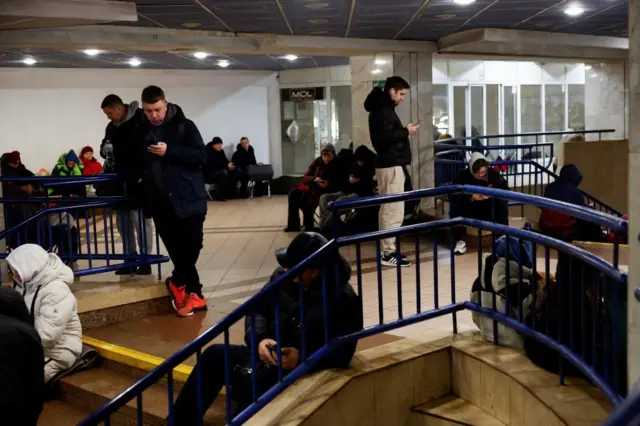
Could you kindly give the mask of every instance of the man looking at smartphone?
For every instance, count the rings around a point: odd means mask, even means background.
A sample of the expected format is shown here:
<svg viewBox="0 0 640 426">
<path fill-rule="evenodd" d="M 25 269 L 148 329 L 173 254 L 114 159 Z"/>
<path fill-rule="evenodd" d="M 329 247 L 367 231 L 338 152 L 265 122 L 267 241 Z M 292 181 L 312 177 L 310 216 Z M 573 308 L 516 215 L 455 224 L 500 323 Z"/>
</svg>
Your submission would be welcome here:
<svg viewBox="0 0 640 426">
<path fill-rule="evenodd" d="M 141 97 L 145 118 L 139 127 L 136 136 L 143 165 L 143 177 L 145 214 L 153 218 L 158 233 L 163 242 L 174 265 L 174 271 L 166 283 L 171 294 L 173 305 L 179 316 L 190 316 L 195 311 L 207 310 L 207 306 L 201 290 L 201 285 L 196 265 L 203 243 L 203 225 L 207 209 L 205 187 L 202 169 L 207 157 L 206 149 L 201 136 L 196 126 L 191 120 L 187 119 L 179 106 L 167 102 L 163 90 L 156 86 L 148 86 L 143 91 Z"/>
<path fill-rule="evenodd" d="M 376 178 L 380 195 L 398 193 L 403 192 L 408 175 L 407 166 L 411 165 L 412 157 L 409 137 L 415 134 L 419 126 L 414 124 L 403 125 L 395 110 L 396 106 L 403 102 L 410 86 L 403 78 L 395 76 L 387 79 L 385 83 L 384 89 L 374 88 L 365 101 L 364 106 L 369 115 L 369 129 L 371 142 L 377 153 L 376 162 Z M 397 228 L 401 226 L 404 218 L 404 202 L 382 204 L 379 213 L 379 229 L 384 230 Z M 396 251 L 395 237 L 381 240 L 382 259 L 381 264 L 387 266 L 410 266 L 410 262 L 400 253 Z"/>
<path fill-rule="evenodd" d="M 325 345 L 322 286 L 322 267 L 326 264 L 328 317 L 330 338 L 352 334 L 363 329 L 361 301 L 350 284 L 351 266 L 339 253 L 337 259 L 319 259 L 312 263 L 295 278 L 282 283 L 277 294 L 279 305 L 273 299 L 256 307 L 254 314 L 255 329 L 252 334 L 250 317 L 245 318 L 245 346 L 229 345 L 227 358 L 223 344 L 216 344 L 207 348 L 201 355 L 199 369 L 203 414 L 214 401 L 225 384 L 225 358 L 229 363 L 231 399 L 236 402 L 235 416 L 252 403 L 252 374 L 256 380 L 256 392 L 259 397 L 278 382 L 278 363 L 277 344 L 281 346 L 281 364 L 284 376 L 303 362 L 302 355 L 302 334 L 300 330 L 304 329 L 306 357 L 310 356 Z M 267 286 L 325 245 L 328 241 L 318 233 L 307 232 L 297 236 L 286 249 L 276 249 L 276 258 L 280 266 L 274 272 Z M 199 425 L 197 402 L 198 380 L 196 366 L 187 380 L 174 406 L 174 424 L 182 426 Z M 312 371 L 334 368 L 347 368 L 355 351 L 357 342 L 353 340 L 341 344 L 328 353 L 313 367 Z M 252 335 L 255 339 L 255 367 L 252 371 L 251 361 Z M 279 306 L 279 330 L 276 321 L 274 306 Z M 304 307 L 304 320 L 300 315 L 300 304 Z M 300 301 L 300 285 L 302 289 L 303 304 Z M 334 263 L 338 269 L 338 274 L 333 270 Z M 279 331 L 280 341 L 275 341 Z"/>
</svg>

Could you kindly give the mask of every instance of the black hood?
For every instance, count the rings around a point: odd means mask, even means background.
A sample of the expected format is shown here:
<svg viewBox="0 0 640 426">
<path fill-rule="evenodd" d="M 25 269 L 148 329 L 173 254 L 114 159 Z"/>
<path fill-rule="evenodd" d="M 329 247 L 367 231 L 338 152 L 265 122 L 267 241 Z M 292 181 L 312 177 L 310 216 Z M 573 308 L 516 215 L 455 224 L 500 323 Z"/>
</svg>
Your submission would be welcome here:
<svg viewBox="0 0 640 426">
<path fill-rule="evenodd" d="M 372 90 L 372 91 L 367 97 L 364 103 L 364 107 L 367 112 L 372 112 L 384 108 L 388 107 L 395 108 L 396 104 L 391 98 L 388 92 L 384 92 L 381 88 L 377 87 Z"/>
<path fill-rule="evenodd" d="M 0 314 L 13 318 L 30 325 L 31 323 L 31 317 L 22 297 L 16 290 L 4 287 L 0 287 Z"/>
<path fill-rule="evenodd" d="M 577 167 L 573 164 L 568 164 L 563 166 L 561 170 L 559 175 L 561 179 L 570 183 L 575 186 L 579 186 L 583 178 L 581 173 Z"/>
</svg>

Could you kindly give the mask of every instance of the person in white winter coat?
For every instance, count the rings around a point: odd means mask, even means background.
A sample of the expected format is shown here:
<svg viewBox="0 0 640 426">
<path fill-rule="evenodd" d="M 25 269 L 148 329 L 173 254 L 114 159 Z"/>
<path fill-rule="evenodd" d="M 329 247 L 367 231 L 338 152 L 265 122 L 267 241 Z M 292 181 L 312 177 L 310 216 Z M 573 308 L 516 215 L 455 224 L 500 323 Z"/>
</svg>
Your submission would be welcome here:
<svg viewBox="0 0 640 426">
<path fill-rule="evenodd" d="M 68 369 L 75 363 L 82 351 L 82 329 L 77 310 L 77 301 L 70 288 L 74 281 L 74 273 L 56 254 L 48 253 L 38 245 L 25 244 L 12 251 L 6 258 L 15 283 L 15 289 L 21 293 L 33 320 L 33 324 L 41 339 L 44 350 L 45 364 L 44 368 L 45 382 L 47 382 L 59 372 Z"/>
</svg>

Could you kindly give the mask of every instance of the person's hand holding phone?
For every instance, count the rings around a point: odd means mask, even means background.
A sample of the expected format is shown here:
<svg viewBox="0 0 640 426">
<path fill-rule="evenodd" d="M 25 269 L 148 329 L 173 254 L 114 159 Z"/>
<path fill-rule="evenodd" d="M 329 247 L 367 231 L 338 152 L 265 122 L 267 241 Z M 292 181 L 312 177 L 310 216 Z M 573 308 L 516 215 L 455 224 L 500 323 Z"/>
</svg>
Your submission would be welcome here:
<svg viewBox="0 0 640 426">
<path fill-rule="evenodd" d="M 148 146 L 148 151 L 153 154 L 162 157 L 166 155 L 167 148 L 167 144 L 163 142 L 157 142 L 156 144 Z"/>
<path fill-rule="evenodd" d="M 282 368 L 286 370 L 291 370 L 297 367 L 299 361 L 300 355 L 298 349 L 291 347 L 286 347 L 282 349 Z M 277 359 L 277 354 L 275 356 Z"/>
<path fill-rule="evenodd" d="M 229 171 L 233 171 L 235 169 L 235 165 L 233 163 L 229 163 L 228 166 Z"/>
<path fill-rule="evenodd" d="M 410 136 L 414 135 L 419 127 L 419 124 L 408 124 L 407 127 L 408 132 Z"/>
<path fill-rule="evenodd" d="M 258 348 L 258 353 L 260 358 L 264 363 L 275 366 L 277 365 L 277 355 L 275 351 L 276 345 L 277 347 L 277 342 L 271 339 L 264 339 L 259 343 Z"/>
<path fill-rule="evenodd" d="M 358 183 L 360 180 L 360 179 L 353 176 L 350 176 L 349 181 L 352 184 Z"/>
</svg>

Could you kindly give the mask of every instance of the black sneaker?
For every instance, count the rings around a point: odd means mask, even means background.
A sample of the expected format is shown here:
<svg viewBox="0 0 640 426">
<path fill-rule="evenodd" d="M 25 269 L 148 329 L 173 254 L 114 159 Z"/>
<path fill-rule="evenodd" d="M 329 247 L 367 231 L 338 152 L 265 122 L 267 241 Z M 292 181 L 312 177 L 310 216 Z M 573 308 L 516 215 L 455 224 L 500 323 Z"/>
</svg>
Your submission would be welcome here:
<svg viewBox="0 0 640 426">
<path fill-rule="evenodd" d="M 151 275 L 152 273 L 152 269 L 151 265 L 145 265 L 147 266 L 143 266 L 139 267 L 136 273 L 136 275 Z"/>
<path fill-rule="evenodd" d="M 124 268 L 126 269 L 121 269 L 116 271 L 115 273 L 117 276 L 130 275 L 135 275 L 136 273 L 136 268 Z"/>
<path fill-rule="evenodd" d="M 408 258 L 401 256 L 398 260 L 398 258 L 394 253 L 389 255 L 383 255 L 381 258 L 381 264 L 385 266 L 392 267 L 396 267 L 400 264 L 400 267 L 408 267 L 412 264 L 406 259 Z"/>
</svg>

